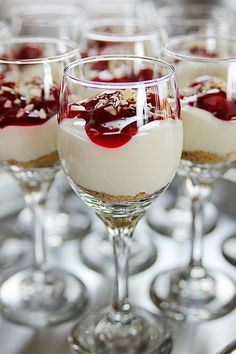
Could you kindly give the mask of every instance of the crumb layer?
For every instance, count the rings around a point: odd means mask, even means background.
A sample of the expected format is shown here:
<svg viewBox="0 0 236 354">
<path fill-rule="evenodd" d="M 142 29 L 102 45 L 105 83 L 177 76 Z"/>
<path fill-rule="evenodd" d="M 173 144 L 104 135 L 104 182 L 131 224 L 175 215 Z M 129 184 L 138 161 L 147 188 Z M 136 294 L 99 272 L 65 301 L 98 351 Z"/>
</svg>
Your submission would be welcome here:
<svg viewBox="0 0 236 354">
<path fill-rule="evenodd" d="M 59 159 L 57 151 L 55 151 L 50 154 L 42 156 L 34 160 L 26 161 L 8 160 L 6 164 L 11 165 L 26 168 L 38 168 L 49 167 L 59 161 Z"/>
<path fill-rule="evenodd" d="M 86 191 L 89 194 L 93 196 L 98 199 L 109 202 L 118 202 L 116 203 L 123 202 L 133 202 L 141 200 L 147 197 L 149 195 L 144 192 L 140 192 L 134 196 L 124 195 L 113 195 L 101 192 L 98 192 L 93 190 L 89 190 L 85 188 L 82 187 L 82 189 Z"/>
<path fill-rule="evenodd" d="M 189 160 L 194 163 L 199 164 L 211 164 L 224 163 L 228 163 L 234 160 L 236 160 L 236 151 L 231 152 L 226 154 L 220 154 L 204 151 L 198 150 L 200 151 L 183 151 L 182 155 L 182 159 Z"/>
</svg>

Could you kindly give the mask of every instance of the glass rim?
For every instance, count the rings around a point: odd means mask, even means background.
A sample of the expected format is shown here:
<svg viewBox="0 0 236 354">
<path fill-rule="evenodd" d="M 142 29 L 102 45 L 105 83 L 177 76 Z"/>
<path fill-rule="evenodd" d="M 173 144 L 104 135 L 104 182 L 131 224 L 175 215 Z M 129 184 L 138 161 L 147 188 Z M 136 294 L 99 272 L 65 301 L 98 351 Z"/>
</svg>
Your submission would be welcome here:
<svg viewBox="0 0 236 354">
<path fill-rule="evenodd" d="M 0 58 L 0 64 L 10 64 L 14 65 L 27 64 L 39 64 L 47 62 L 47 63 L 60 61 L 66 58 L 70 58 L 78 54 L 80 55 L 78 44 L 70 40 L 65 39 L 61 39 L 50 37 L 46 37 L 21 36 L 17 37 L 13 37 L 5 40 L 1 42 L 1 45 L 18 44 L 56 44 L 60 45 L 61 44 L 65 45 L 71 49 L 65 53 L 46 57 L 30 59 L 4 59 Z"/>
<path fill-rule="evenodd" d="M 175 49 L 172 49 L 174 45 L 191 43 L 195 40 L 206 41 L 206 40 L 211 41 L 209 40 L 215 41 L 219 40 L 226 41 L 226 40 L 230 41 L 234 41 L 236 45 L 236 36 L 212 36 L 193 34 L 194 35 L 189 34 L 191 35 L 183 35 L 172 37 L 169 38 L 162 48 L 163 52 L 177 59 L 180 59 L 188 61 L 199 62 L 217 63 L 236 62 L 236 53 L 235 56 L 221 57 L 220 58 L 214 57 L 209 57 L 199 56 L 192 54 L 185 54 Z"/>
<path fill-rule="evenodd" d="M 231 342 L 225 347 L 217 352 L 217 354 L 233 354 L 233 350 L 234 352 L 236 349 L 236 339 Z"/>
<path fill-rule="evenodd" d="M 113 42 L 129 42 L 133 43 L 141 41 L 147 41 L 151 38 L 155 38 L 158 32 L 165 31 L 161 26 L 155 26 L 151 25 L 147 27 L 138 19 L 133 17 L 124 18 L 118 17 L 114 19 L 107 17 L 99 19 L 86 21 L 84 24 L 84 28 L 82 31 L 82 37 L 90 40 L 94 40 L 106 42 L 106 41 Z M 114 33 L 96 32 L 96 27 L 101 26 L 110 26 L 123 25 L 127 24 L 127 21 L 132 24 L 137 25 L 141 27 L 143 24 L 143 33 L 132 34 Z"/>
<path fill-rule="evenodd" d="M 95 56 L 77 60 L 71 63 L 65 67 L 64 72 L 64 77 L 78 84 L 88 87 L 105 89 L 120 88 L 120 89 L 125 88 L 137 88 L 141 86 L 146 87 L 154 86 L 158 83 L 169 80 L 175 77 L 175 69 L 173 65 L 164 60 L 146 56 L 128 55 L 102 55 L 100 56 Z M 106 82 L 102 82 L 83 79 L 80 79 L 70 74 L 70 70 L 77 66 L 77 67 L 84 64 L 89 63 L 101 61 L 108 61 L 111 60 L 128 60 L 132 61 L 137 60 L 143 60 L 154 63 L 158 63 L 166 66 L 171 72 L 161 77 L 149 80 L 119 83 Z"/>
</svg>

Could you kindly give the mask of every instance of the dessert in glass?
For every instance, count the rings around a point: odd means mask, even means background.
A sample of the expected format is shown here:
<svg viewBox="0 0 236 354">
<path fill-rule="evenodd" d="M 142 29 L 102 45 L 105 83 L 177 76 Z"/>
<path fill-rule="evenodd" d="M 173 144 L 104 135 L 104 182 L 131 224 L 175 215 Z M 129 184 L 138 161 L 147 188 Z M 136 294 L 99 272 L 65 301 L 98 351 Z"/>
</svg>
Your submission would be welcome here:
<svg viewBox="0 0 236 354">
<path fill-rule="evenodd" d="M 162 30 L 160 29 L 145 25 L 137 19 L 131 18 L 127 19 L 121 18 L 111 19 L 106 18 L 86 22 L 81 35 L 81 50 L 82 56 L 87 57 L 97 55 L 121 54 L 144 55 L 154 57 L 159 57 L 162 39 Z M 113 263 L 112 248 L 107 233 L 101 232 L 92 233 L 84 238 L 81 243 L 81 257 L 85 264 L 94 270 L 105 274 L 113 272 Z M 132 239 L 131 255 L 129 267 L 129 273 L 134 274 L 142 271 L 148 268 L 155 262 L 157 253 L 156 247 L 151 241 L 147 234 L 143 233 L 142 237 L 136 237 L 137 235 Z M 115 82 L 117 78 L 107 76 L 103 62 L 102 64 L 96 62 L 91 73 L 97 81 L 106 81 Z M 152 71 L 148 68 L 142 70 L 142 80 L 148 80 L 152 75 Z M 103 66 L 102 70 L 96 70 L 99 64 Z M 122 76 L 122 72 L 116 74 Z M 141 79 L 141 71 L 139 75 Z"/>
<path fill-rule="evenodd" d="M 66 38 L 78 42 L 79 40 L 82 25 L 86 18 L 85 11 L 81 3 L 76 4 L 70 1 L 66 5 L 59 2 L 54 2 L 51 0 L 49 2 L 35 3 L 24 2 L 18 5 L 8 5 L 10 22 L 15 35 L 27 35 L 61 38 Z M 82 237 L 91 230 L 91 218 L 82 204 L 75 207 L 70 193 L 67 193 L 69 189 L 64 174 L 60 172 L 57 177 L 50 195 L 48 206 L 47 229 L 49 245 L 54 247 L 59 246 L 66 240 L 75 239 Z M 29 213 L 25 208 L 21 213 L 19 219 L 21 223 L 27 227 L 31 219 Z"/>
<path fill-rule="evenodd" d="M 15 215 L 12 215 L 12 209 L 15 209 L 11 207 L 8 213 L 1 219 L 0 242 L 0 271 L 4 270 L 15 264 L 19 260 L 26 255 L 26 252 L 29 252 L 28 243 L 25 238 L 21 237 L 19 238 L 9 225 L 12 225 L 12 216 L 14 219 Z M 11 30 L 8 24 L 4 21 L 0 21 L 0 37 L 1 41 L 5 40 L 10 39 L 11 35 Z M 8 176 L 2 167 L 0 170 L 1 177 L 5 180 L 5 176 Z M 3 190 L 1 190 L 2 195 Z"/>
<path fill-rule="evenodd" d="M 219 270 L 205 268 L 202 257 L 202 208 L 208 199 L 217 180 L 223 176 L 225 172 L 232 167 L 236 159 L 236 88 L 235 84 L 236 56 L 236 40 L 229 37 L 203 37 L 197 36 L 182 36 L 170 39 L 164 49 L 165 57 L 175 63 L 177 80 L 180 92 L 184 133 L 184 143 L 182 157 L 179 170 L 184 180 L 188 194 L 191 200 L 192 208 L 192 229 L 191 252 L 189 263 L 183 268 L 168 270 L 156 276 L 151 287 L 151 295 L 155 304 L 169 316 L 179 320 L 199 321 L 217 318 L 226 314 L 235 308 L 235 283 L 230 277 Z M 206 258 L 212 256 L 209 252 Z"/>
<path fill-rule="evenodd" d="M 2 166 L 17 180 L 23 191 L 26 204 L 32 211 L 34 228 L 33 243 L 33 262 L 32 266 L 16 273 L 3 282 L 0 289 L 0 299 L 2 312 L 7 318 L 16 322 L 33 326 L 41 326 L 57 323 L 72 317 L 77 310 L 84 306 L 85 300 L 85 288 L 82 282 L 73 275 L 61 269 L 48 264 L 46 257 L 45 236 L 45 206 L 48 191 L 59 168 L 59 162 L 56 143 L 57 137 L 57 116 L 59 104 L 59 87 L 64 67 L 72 61 L 79 58 L 78 49 L 68 41 L 47 38 L 33 37 L 18 37 L 6 41 L 2 41 L 0 46 L 0 161 Z"/>
<path fill-rule="evenodd" d="M 169 353 L 171 349 L 171 341 L 163 322 L 150 312 L 132 305 L 128 298 L 128 267 L 130 243 L 135 226 L 153 201 L 164 191 L 174 175 L 178 166 L 182 150 L 182 122 L 180 118 L 180 106 L 176 88 L 174 68 L 164 61 L 146 57 L 114 55 L 85 58 L 69 65 L 65 72 L 62 88 L 59 118 L 58 151 L 62 165 L 72 187 L 104 223 L 108 230 L 113 247 L 115 270 L 114 296 L 110 307 L 97 308 L 84 315 L 75 326 L 69 339 L 70 344 L 76 353 L 127 353 L 131 354 L 160 352 Z M 107 75 L 108 80 L 94 81 L 93 69 L 95 65 L 100 74 Z M 147 68 L 153 75 L 145 80 L 141 72 Z"/>
<path fill-rule="evenodd" d="M 153 13 L 155 23 L 157 16 L 159 25 L 165 29 L 170 38 L 178 35 L 198 34 L 227 36 L 235 31 L 235 17 L 229 9 L 219 6 L 203 4 L 183 4 L 175 6 L 165 6 L 154 9 L 152 7 L 147 13 L 149 23 Z M 147 215 L 147 222 L 152 229 L 163 235 L 171 237 L 178 241 L 183 241 L 191 238 L 191 204 L 186 192 L 183 180 L 180 175 L 180 178 L 176 179 L 166 195 L 164 197 L 160 206 L 153 206 Z M 209 233 L 216 227 L 218 218 L 218 212 L 216 206 L 210 200 L 204 205 L 203 214 L 203 231 L 204 235 Z"/>
</svg>

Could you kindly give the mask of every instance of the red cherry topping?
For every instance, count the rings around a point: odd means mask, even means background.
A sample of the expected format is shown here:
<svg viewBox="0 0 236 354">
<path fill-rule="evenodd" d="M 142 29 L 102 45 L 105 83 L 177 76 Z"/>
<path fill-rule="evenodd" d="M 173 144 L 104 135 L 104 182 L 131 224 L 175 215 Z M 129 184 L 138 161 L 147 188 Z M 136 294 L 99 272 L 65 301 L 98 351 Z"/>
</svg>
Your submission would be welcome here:
<svg viewBox="0 0 236 354">
<path fill-rule="evenodd" d="M 43 124 L 58 112 L 59 102 L 59 88 L 57 85 L 53 85 L 50 89 L 49 93 L 46 96 L 43 84 L 42 79 L 36 79 L 19 86 L 13 82 L 1 82 L 0 87 L 0 129 L 9 126 L 30 126 Z"/>
<path fill-rule="evenodd" d="M 212 58 L 216 58 L 218 56 L 216 52 L 210 51 L 209 52 L 206 48 L 202 47 L 196 45 L 196 46 L 191 47 L 189 50 L 190 54 L 202 57 Z"/>
<path fill-rule="evenodd" d="M 25 59 L 35 59 L 39 58 L 43 56 L 43 51 L 41 47 L 35 44 L 24 44 L 26 45 L 22 45 L 18 50 L 14 52 L 14 59 L 24 60 Z"/>
<path fill-rule="evenodd" d="M 227 98 L 225 86 L 221 79 L 216 77 L 204 76 L 197 78 L 193 83 L 189 84 L 191 96 L 188 97 L 188 101 L 189 105 L 205 110 L 213 114 L 216 118 L 227 121 L 231 121 L 236 119 L 236 100 L 228 100 Z M 187 97 L 186 95 L 182 95 L 183 99 Z"/>
<path fill-rule="evenodd" d="M 134 91 L 130 89 L 118 91 L 111 93 L 105 93 L 83 102 L 72 104 L 67 108 L 67 112 L 64 113 L 65 118 L 80 118 L 85 120 L 85 129 L 88 136 L 94 143 L 103 147 L 112 148 L 116 148 L 125 144 L 137 133 L 140 126 L 155 120 L 162 120 L 166 118 L 166 114 L 169 114 L 169 118 L 175 119 L 171 107 L 167 101 L 161 105 L 158 96 L 153 93 L 147 93 L 147 103 L 143 113 L 142 118 L 137 117 L 136 106 L 136 100 Z M 165 110 L 165 114 L 161 116 L 160 109 Z"/>
</svg>

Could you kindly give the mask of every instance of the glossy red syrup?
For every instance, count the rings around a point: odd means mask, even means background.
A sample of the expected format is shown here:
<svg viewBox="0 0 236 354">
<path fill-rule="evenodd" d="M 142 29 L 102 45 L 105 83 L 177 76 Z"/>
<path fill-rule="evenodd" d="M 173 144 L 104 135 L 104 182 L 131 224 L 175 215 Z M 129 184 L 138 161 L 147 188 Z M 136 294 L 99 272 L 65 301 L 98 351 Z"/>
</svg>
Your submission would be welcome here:
<svg viewBox="0 0 236 354">
<path fill-rule="evenodd" d="M 19 49 L 14 51 L 14 59 L 22 60 L 33 59 L 42 58 L 43 56 L 43 51 L 41 47 L 35 44 L 26 44 L 21 46 L 18 48 Z"/>
<path fill-rule="evenodd" d="M 217 57 L 217 53 L 215 52 L 211 52 L 206 49 L 206 48 L 198 46 L 194 46 L 189 49 L 190 54 L 202 57 L 215 58 Z"/>
<path fill-rule="evenodd" d="M 72 104 L 67 108 L 68 112 L 65 113 L 65 117 L 73 118 L 77 117 L 85 120 L 85 129 L 88 136 L 94 143 L 100 146 L 110 148 L 117 148 L 127 143 L 133 136 L 137 134 L 139 125 L 144 125 L 155 120 L 163 120 L 164 118 L 157 112 L 160 108 L 159 97 L 153 93 L 147 93 L 147 109 L 146 114 L 143 114 L 143 118 L 141 121 L 136 119 L 136 103 L 134 99 L 129 99 L 128 101 L 123 98 L 122 91 L 117 91 L 112 93 L 106 93 L 81 103 Z M 171 118 L 175 119 L 174 115 L 172 114 Z M 78 109 L 82 107 L 83 111 Z"/>
<path fill-rule="evenodd" d="M 34 126 L 43 124 L 58 112 L 59 104 L 59 88 L 55 85 L 51 87 L 49 95 L 45 96 L 45 92 L 43 87 L 43 83 L 41 79 L 35 79 L 35 80 L 24 84 L 24 89 L 28 93 L 32 92 L 32 96 L 26 97 L 19 87 L 13 82 L 8 82 L 0 81 L 0 128 L 4 128 L 8 126 Z M 38 94 L 34 96 L 33 92 L 36 88 Z"/>
<path fill-rule="evenodd" d="M 189 86 L 196 89 L 197 97 L 195 101 L 189 103 L 191 106 L 206 110 L 211 113 L 217 118 L 225 121 L 229 121 L 236 120 L 236 100 L 232 100 L 230 101 L 227 99 L 226 92 L 217 85 L 216 84 L 214 88 L 214 79 L 210 80 L 210 78 L 203 80 L 197 80 Z"/>
</svg>

